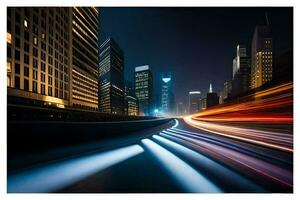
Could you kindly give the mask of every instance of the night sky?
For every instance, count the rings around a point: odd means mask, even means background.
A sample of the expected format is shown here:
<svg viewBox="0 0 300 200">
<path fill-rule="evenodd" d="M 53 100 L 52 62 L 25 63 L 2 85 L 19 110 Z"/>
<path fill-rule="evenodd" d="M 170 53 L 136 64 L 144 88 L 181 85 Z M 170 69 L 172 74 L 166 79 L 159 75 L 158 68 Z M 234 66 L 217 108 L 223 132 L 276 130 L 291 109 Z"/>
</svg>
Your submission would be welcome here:
<svg viewBox="0 0 300 200">
<path fill-rule="evenodd" d="M 293 8 L 202 8 L 158 8 L 154 7 L 142 8 L 134 8 L 102 7 L 100 10 L 100 42 L 102 43 L 108 36 L 112 36 L 123 50 L 125 59 L 125 79 L 133 82 L 134 68 L 141 65 L 150 65 L 155 79 L 155 93 L 159 95 L 158 82 L 160 71 L 170 71 L 173 76 L 174 91 L 176 102 L 182 101 L 186 104 L 188 101 L 188 92 L 194 90 L 200 90 L 204 97 L 209 89 L 209 83 L 212 83 L 214 92 L 219 92 L 223 87 L 223 83 L 232 78 L 232 61 L 235 55 L 236 47 L 238 43 L 247 45 L 248 49 L 248 54 L 250 54 L 250 46 L 255 26 L 260 24 L 262 25 L 266 23 L 265 13 L 267 12 L 273 35 L 273 47 L 275 56 L 293 48 Z"/>
</svg>

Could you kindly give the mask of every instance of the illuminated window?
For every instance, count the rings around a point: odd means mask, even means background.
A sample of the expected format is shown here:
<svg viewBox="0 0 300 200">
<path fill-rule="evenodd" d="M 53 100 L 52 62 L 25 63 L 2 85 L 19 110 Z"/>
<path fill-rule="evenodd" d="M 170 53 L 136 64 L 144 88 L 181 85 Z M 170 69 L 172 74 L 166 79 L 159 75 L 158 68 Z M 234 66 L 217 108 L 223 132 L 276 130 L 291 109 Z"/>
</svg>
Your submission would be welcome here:
<svg viewBox="0 0 300 200">
<path fill-rule="evenodd" d="M 33 41 L 36 46 L 38 43 L 37 36 L 36 38 L 35 36 Z"/>
<path fill-rule="evenodd" d="M 10 44 L 11 44 L 11 33 L 8 33 L 7 31 L 7 43 Z"/>
<path fill-rule="evenodd" d="M 7 62 L 7 71 L 8 73 L 11 72 L 11 62 Z"/>
<path fill-rule="evenodd" d="M 28 22 L 25 18 L 24 20 L 24 25 L 27 29 L 28 27 Z"/>
<path fill-rule="evenodd" d="M 42 33 L 42 39 L 45 39 L 45 33 Z"/>
</svg>

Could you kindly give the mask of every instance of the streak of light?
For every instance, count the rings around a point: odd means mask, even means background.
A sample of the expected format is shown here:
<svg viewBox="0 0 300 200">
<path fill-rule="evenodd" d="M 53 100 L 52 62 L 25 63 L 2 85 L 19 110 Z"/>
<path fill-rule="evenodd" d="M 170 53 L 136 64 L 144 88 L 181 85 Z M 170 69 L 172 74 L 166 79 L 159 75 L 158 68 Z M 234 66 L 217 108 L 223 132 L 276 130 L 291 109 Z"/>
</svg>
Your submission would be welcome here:
<svg viewBox="0 0 300 200">
<path fill-rule="evenodd" d="M 229 179 L 234 181 L 231 181 L 231 187 L 235 187 L 235 190 L 240 189 L 250 191 L 254 191 L 258 192 L 260 191 L 264 191 L 263 189 L 245 178 L 238 174 L 232 171 L 213 160 L 195 151 L 177 143 L 163 137 L 156 135 L 151 136 L 158 141 L 166 145 L 176 151 L 181 153 L 190 158 L 199 165 L 201 165 L 204 170 L 209 172 L 218 178 L 223 182 L 223 184 L 228 182 Z M 170 136 L 171 138 L 174 136 Z"/>
<path fill-rule="evenodd" d="M 222 125 L 194 120 L 189 116 L 185 118 L 184 117 L 184 121 L 191 126 L 212 133 L 223 136 L 232 138 L 265 146 L 285 151 L 292 152 L 293 152 L 293 149 L 291 145 L 293 144 L 293 140 L 288 138 L 290 136 L 286 135 L 281 137 L 276 137 L 277 133 L 274 133 L 256 130 L 251 130 L 251 129 L 235 127 L 226 125 Z M 292 137 L 291 134 L 290 137 Z M 266 142 L 269 141 L 271 142 Z"/>
<path fill-rule="evenodd" d="M 217 154 L 219 160 L 222 160 L 224 163 L 233 162 L 234 166 L 239 165 L 245 167 L 249 170 L 255 171 L 255 172 L 272 180 L 282 184 L 289 187 L 292 187 L 292 176 L 291 172 L 287 171 L 287 170 L 259 159 L 241 153 L 237 151 L 233 150 L 205 141 L 200 140 L 185 136 L 174 133 L 167 133 L 167 135 L 171 135 L 178 138 L 182 139 L 198 146 L 199 151 L 203 151 L 208 152 L 209 155 L 213 156 Z M 166 133 L 161 133 L 162 137 Z"/>
<path fill-rule="evenodd" d="M 70 185 L 75 183 L 91 175 L 123 161 L 139 154 L 143 152 L 143 148 L 139 145 L 132 145 L 130 146 L 124 147 L 109 151 L 100 153 L 95 153 L 82 157 L 75 158 L 62 161 L 47 165 L 26 170 L 23 171 L 10 176 L 8 176 L 8 193 L 16 193 L 21 192 L 28 193 L 52 192 Z"/>
<path fill-rule="evenodd" d="M 267 153 L 265 148 L 262 150 L 256 146 L 255 145 L 255 149 L 251 148 L 252 145 L 247 144 L 236 141 L 231 140 L 231 141 L 227 139 L 227 140 L 205 134 L 178 129 L 174 129 L 168 129 L 161 132 L 164 133 L 176 133 L 187 136 L 197 139 L 200 139 L 206 141 L 223 146 L 227 148 L 228 148 L 245 153 L 249 155 L 258 157 L 263 158 L 269 158 L 269 159 L 278 161 L 286 164 L 291 165 L 291 163 L 290 162 L 283 159 L 277 157 L 268 153 Z"/>
<path fill-rule="evenodd" d="M 167 171 L 176 181 L 179 184 L 188 192 L 196 193 L 200 192 L 213 193 L 222 192 L 222 190 L 209 180 L 202 175 L 189 165 L 166 149 L 157 144 L 151 140 L 147 139 L 143 139 L 142 142 L 145 146 L 157 159 Z"/>
<path fill-rule="evenodd" d="M 239 98 L 238 102 L 234 101 L 219 105 L 214 107 L 195 114 L 191 115 L 193 119 L 198 120 L 204 121 L 225 122 L 253 122 L 276 123 L 293 123 L 293 114 L 292 110 L 293 102 L 293 83 L 292 82 L 284 84 L 267 89 L 245 96 Z"/>
<path fill-rule="evenodd" d="M 171 127 L 173 128 L 176 128 L 179 124 L 179 123 L 177 119 L 175 119 L 175 125 Z"/>
</svg>

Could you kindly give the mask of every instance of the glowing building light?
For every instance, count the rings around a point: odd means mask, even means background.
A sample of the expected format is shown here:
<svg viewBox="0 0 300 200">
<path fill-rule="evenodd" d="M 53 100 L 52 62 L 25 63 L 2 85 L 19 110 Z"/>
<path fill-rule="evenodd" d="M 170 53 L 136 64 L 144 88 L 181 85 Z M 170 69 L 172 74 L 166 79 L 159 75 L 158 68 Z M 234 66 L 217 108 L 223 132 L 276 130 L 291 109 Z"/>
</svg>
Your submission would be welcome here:
<svg viewBox="0 0 300 200">
<path fill-rule="evenodd" d="M 149 70 L 149 65 L 143 65 L 145 66 L 140 66 L 135 68 L 135 72 L 143 71 L 148 70 Z"/>
<path fill-rule="evenodd" d="M 219 188 L 190 166 L 179 158 L 167 150 L 162 147 L 151 140 L 147 139 L 143 139 L 142 142 L 149 151 L 154 155 L 167 171 L 177 182 L 179 184 L 188 192 L 207 192 L 212 193 L 223 192 Z"/>
<path fill-rule="evenodd" d="M 171 81 L 171 78 L 162 78 L 162 79 L 165 83 L 169 83 L 167 82 Z"/>
<path fill-rule="evenodd" d="M 138 145 L 133 145 L 109 151 L 100 153 L 96 153 L 82 157 L 71 159 L 66 160 L 48 165 L 43 166 L 34 168 L 8 176 L 8 192 L 31 192 L 35 193 L 40 192 L 51 192 L 56 191 L 65 187 L 73 184 L 89 176 L 100 171 L 123 161 L 141 153 L 144 151 L 142 147 Z"/>
</svg>

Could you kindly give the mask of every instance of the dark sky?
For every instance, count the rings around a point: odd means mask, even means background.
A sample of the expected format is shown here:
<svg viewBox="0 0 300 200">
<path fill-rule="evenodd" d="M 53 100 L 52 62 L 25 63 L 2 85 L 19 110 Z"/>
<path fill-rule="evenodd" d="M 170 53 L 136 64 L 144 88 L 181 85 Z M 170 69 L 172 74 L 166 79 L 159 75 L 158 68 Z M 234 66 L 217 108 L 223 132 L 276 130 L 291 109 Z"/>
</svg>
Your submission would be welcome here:
<svg viewBox="0 0 300 200">
<path fill-rule="evenodd" d="M 182 8 L 144 7 L 127 8 L 111 7 L 102 7 L 100 10 L 100 42 L 102 43 L 106 37 L 111 36 L 115 39 L 124 52 L 125 60 L 125 79 L 133 81 L 134 67 L 147 64 L 151 67 L 155 80 L 155 91 L 158 95 L 158 82 L 160 71 L 172 71 L 175 97 L 177 102 L 181 101 L 187 104 L 188 96 L 188 92 L 194 90 L 200 90 L 202 95 L 206 94 L 209 88 L 209 83 L 212 83 L 214 91 L 219 92 L 222 88 L 225 81 L 231 79 L 232 71 L 232 59 L 234 58 L 237 43 L 246 44 L 249 49 L 247 53 L 250 53 L 250 45 L 255 26 L 266 23 L 265 13 L 267 12 L 273 35 L 273 44 L 275 56 L 292 48 L 293 42 L 293 8 L 210 8 L 200 7 L 192 8 L 186 7 Z"/>
</svg>

